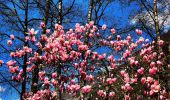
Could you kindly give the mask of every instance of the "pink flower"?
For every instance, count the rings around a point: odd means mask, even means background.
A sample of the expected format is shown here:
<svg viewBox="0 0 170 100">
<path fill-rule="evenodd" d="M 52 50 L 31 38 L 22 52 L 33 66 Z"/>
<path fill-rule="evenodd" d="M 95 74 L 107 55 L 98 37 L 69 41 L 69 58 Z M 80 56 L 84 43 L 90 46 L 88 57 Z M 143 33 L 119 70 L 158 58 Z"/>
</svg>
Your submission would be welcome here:
<svg viewBox="0 0 170 100">
<path fill-rule="evenodd" d="M 7 43 L 10 47 L 12 45 L 12 41 L 10 40 L 8 40 Z"/>
<path fill-rule="evenodd" d="M 155 67 L 149 69 L 149 74 L 152 74 L 153 75 L 157 73 L 157 68 Z"/>
<path fill-rule="evenodd" d="M 58 30 L 62 30 L 63 28 L 64 27 L 58 24 L 55 24 L 55 29 Z"/>
<path fill-rule="evenodd" d="M 15 38 L 13 34 L 11 34 L 10 37 L 11 40 L 15 40 L 13 39 Z"/>
<path fill-rule="evenodd" d="M 161 99 L 159 100 L 164 100 L 164 96 L 162 95 L 161 94 L 159 98 Z"/>
<path fill-rule="evenodd" d="M 105 24 L 102 26 L 102 30 L 106 30 L 107 26 Z"/>
<path fill-rule="evenodd" d="M 83 51 L 84 51 L 88 50 L 88 46 L 86 45 L 79 45 L 78 48 L 78 50 Z"/>
<path fill-rule="evenodd" d="M 127 49 L 123 55 L 124 58 L 128 57 L 129 55 L 130 57 L 131 52 L 128 50 Z"/>
<path fill-rule="evenodd" d="M 89 85 L 85 85 L 87 86 L 82 87 L 82 92 L 85 93 L 89 93 L 91 90 L 91 86 Z"/>
<path fill-rule="evenodd" d="M 2 60 L 0 60 L 0 66 L 5 62 Z"/>
<path fill-rule="evenodd" d="M 117 35 L 117 39 L 118 41 L 122 38 L 121 37 L 120 35 Z"/>
<path fill-rule="evenodd" d="M 125 85 L 125 89 L 128 90 L 132 90 L 132 88 L 129 83 L 126 83 Z"/>
<path fill-rule="evenodd" d="M 106 92 L 102 90 L 100 90 L 96 93 L 101 97 L 106 97 Z"/>
<path fill-rule="evenodd" d="M 110 64 L 112 69 L 116 69 L 117 67 L 115 63 L 112 63 Z"/>
<path fill-rule="evenodd" d="M 56 78 L 57 77 L 57 73 L 52 73 L 52 78 Z"/>
<path fill-rule="evenodd" d="M 46 33 L 49 34 L 50 33 L 50 29 L 46 29 Z"/>
<path fill-rule="evenodd" d="M 26 35 L 25 40 L 26 42 L 30 40 L 31 39 L 27 36 Z"/>
<path fill-rule="evenodd" d="M 40 71 L 38 74 L 41 80 L 43 79 L 45 75 L 45 71 Z"/>
<path fill-rule="evenodd" d="M 32 37 L 37 34 L 38 31 L 35 31 L 33 28 L 28 30 L 29 31 L 29 35 Z"/>
<path fill-rule="evenodd" d="M 155 62 L 151 62 L 150 65 L 151 67 L 155 67 Z"/>
<path fill-rule="evenodd" d="M 27 72 L 31 72 L 32 70 L 32 68 L 31 67 L 27 67 L 26 71 L 27 69 Z"/>
<path fill-rule="evenodd" d="M 153 81 L 153 78 L 151 77 L 147 77 L 147 80 L 146 81 L 150 83 L 154 82 Z"/>
<path fill-rule="evenodd" d="M 160 67 L 162 64 L 162 62 L 158 60 L 157 63 L 158 66 Z"/>
<path fill-rule="evenodd" d="M 115 92 L 110 92 L 109 95 L 109 97 L 113 98 L 115 96 Z"/>
<path fill-rule="evenodd" d="M 164 41 L 163 40 L 159 40 L 158 43 L 159 46 L 163 46 L 164 45 Z"/>
<path fill-rule="evenodd" d="M 76 84 L 74 85 L 72 85 L 69 87 L 71 91 L 74 91 L 72 92 L 79 90 L 80 89 L 80 85 Z"/>
<path fill-rule="evenodd" d="M 12 74 L 18 72 L 19 68 L 19 66 L 14 67 L 10 66 L 9 67 L 10 74 L 11 72 Z"/>
<path fill-rule="evenodd" d="M 142 35 L 142 30 L 137 29 L 135 30 L 138 35 Z"/>
<path fill-rule="evenodd" d="M 94 24 L 94 21 L 90 21 L 89 24 L 91 28 Z"/>
<path fill-rule="evenodd" d="M 11 57 L 15 57 L 15 53 L 13 52 L 11 52 L 10 55 Z"/>
<path fill-rule="evenodd" d="M 49 85 L 50 83 L 49 79 L 46 77 L 45 77 L 44 81 L 44 85 Z"/>
<path fill-rule="evenodd" d="M 94 79 L 94 76 L 91 75 L 87 75 L 86 78 L 86 80 L 91 81 L 95 80 Z"/>
<path fill-rule="evenodd" d="M 142 75 L 144 72 L 144 68 L 142 67 L 136 71 L 138 72 L 138 73 Z"/>
<path fill-rule="evenodd" d="M 114 58 L 113 55 L 109 55 L 111 56 L 108 56 L 107 60 L 111 62 L 111 60 L 112 62 Z"/>
<path fill-rule="evenodd" d="M 89 29 L 90 29 L 90 27 L 94 25 L 89 26 L 91 25 L 87 24 L 86 23 L 86 28 Z"/>
<path fill-rule="evenodd" d="M 31 42 L 34 42 L 32 43 L 36 42 L 36 39 L 34 35 L 32 38 L 31 36 Z"/>
<path fill-rule="evenodd" d="M 45 23 L 43 22 L 41 22 L 40 25 L 41 28 L 45 28 Z"/>
<path fill-rule="evenodd" d="M 9 61 L 5 64 L 9 67 L 10 66 L 14 66 L 16 63 L 16 61 L 13 61 L 11 60 Z"/>
<path fill-rule="evenodd" d="M 106 57 L 106 53 L 103 54 L 98 56 L 99 61 L 100 60 L 102 60 Z"/>
<path fill-rule="evenodd" d="M 117 79 L 115 78 L 107 78 L 106 82 L 110 85 L 116 82 Z"/>
<path fill-rule="evenodd" d="M 57 85 L 57 81 L 54 79 L 52 79 L 51 82 L 55 87 Z"/>
<path fill-rule="evenodd" d="M 159 84 L 152 84 L 151 86 L 151 90 L 154 92 L 159 92 L 160 90 L 161 89 Z"/>
<path fill-rule="evenodd" d="M 130 96 L 129 95 L 125 95 L 125 100 L 130 100 Z"/>
<path fill-rule="evenodd" d="M 126 73 L 125 70 L 121 70 L 120 72 L 121 76 L 123 76 L 124 77 Z"/>
<path fill-rule="evenodd" d="M 113 34 L 117 33 L 116 32 L 116 31 L 113 27 L 111 30 L 112 35 Z"/>
<path fill-rule="evenodd" d="M 128 41 L 131 41 L 132 39 L 130 35 L 128 35 L 127 38 Z"/>
</svg>

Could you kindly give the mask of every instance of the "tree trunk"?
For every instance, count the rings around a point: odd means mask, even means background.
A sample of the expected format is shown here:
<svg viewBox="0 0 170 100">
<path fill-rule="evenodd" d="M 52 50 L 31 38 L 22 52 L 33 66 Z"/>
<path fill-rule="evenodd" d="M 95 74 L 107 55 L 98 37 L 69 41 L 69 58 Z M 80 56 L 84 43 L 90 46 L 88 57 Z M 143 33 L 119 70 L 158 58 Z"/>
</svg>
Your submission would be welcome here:
<svg viewBox="0 0 170 100">
<path fill-rule="evenodd" d="M 89 3 L 88 14 L 88 18 L 87 22 L 89 23 L 92 19 L 92 14 L 93 4 L 93 0 L 90 0 Z"/>
<path fill-rule="evenodd" d="M 158 15 L 157 4 L 157 0 L 152 1 L 154 2 L 154 9 L 153 7 L 154 18 L 155 30 L 156 30 L 157 40 L 158 42 L 160 39 L 160 33 L 159 29 L 160 31 L 159 26 Z"/>
<path fill-rule="evenodd" d="M 58 24 L 62 25 L 62 19 L 63 21 L 62 12 L 62 0 L 59 0 L 58 3 L 58 12 L 59 10 L 58 17 Z"/>
<path fill-rule="evenodd" d="M 39 77 L 38 75 L 39 71 L 39 66 L 38 68 L 39 64 L 38 63 L 34 64 L 36 65 L 36 67 L 32 73 L 32 81 L 31 90 L 34 94 L 35 93 L 39 90 L 38 89 L 37 85 L 34 85 L 34 83 L 37 83 L 38 85 Z M 46 28 L 48 21 L 49 15 L 49 11 L 51 2 L 50 1 L 52 0 L 46 0 L 45 14 L 44 19 L 45 28 L 43 28 L 42 35 L 46 34 Z M 42 55 L 42 50 L 40 49 L 38 49 L 37 52 L 38 53 L 41 55 Z M 42 46 L 43 47 L 44 47 L 44 43 L 41 42 Z"/>
<path fill-rule="evenodd" d="M 22 98 L 26 90 L 26 79 L 27 75 L 26 70 L 27 66 L 26 61 L 27 63 L 27 54 L 24 55 L 23 68 L 23 75 L 24 81 L 23 79 L 21 90 L 22 88 L 21 93 L 20 100 L 23 100 L 23 98 Z M 25 23 L 24 28 L 24 37 L 28 36 L 27 35 L 28 21 L 28 0 L 26 0 L 25 5 L 25 20 L 24 25 Z M 28 42 L 25 42 L 24 46 L 28 46 Z"/>
</svg>

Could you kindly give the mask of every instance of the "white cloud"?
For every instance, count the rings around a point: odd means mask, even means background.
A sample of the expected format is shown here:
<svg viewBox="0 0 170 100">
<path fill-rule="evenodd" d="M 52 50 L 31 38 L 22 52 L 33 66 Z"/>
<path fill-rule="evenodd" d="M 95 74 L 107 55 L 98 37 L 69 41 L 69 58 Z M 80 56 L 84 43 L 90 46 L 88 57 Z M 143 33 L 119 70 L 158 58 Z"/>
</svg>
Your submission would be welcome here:
<svg viewBox="0 0 170 100">
<path fill-rule="evenodd" d="M 4 92 L 5 91 L 5 87 L 4 89 L 1 85 L 0 88 L 0 92 Z M 1 100 L 1 99 L 0 98 L 0 100 Z"/>
<path fill-rule="evenodd" d="M 164 0 L 164 3 L 160 2 L 158 4 L 158 19 L 161 30 L 162 28 L 165 32 L 166 31 L 170 29 L 169 25 L 170 27 L 170 15 L 169 17 L 170 13 L 169 10 L 170 6 L 169 3 L 170 5 L 170 0 Z M 140 13 L 133 18 L 130 22 L 130 24 L 134 25 L 135 24 L 140 20 L 138 19 L 144 19 L 146 22 L 145 21 L 146 25 L 147 25 L 153 28 L 154 28 L 154 22 L 150 15 L 150 13 L 153 17 L 153 13 L 151 11 L 149 12 L 145 10 L 144 9 L 142 13 Z"/>
</svg>

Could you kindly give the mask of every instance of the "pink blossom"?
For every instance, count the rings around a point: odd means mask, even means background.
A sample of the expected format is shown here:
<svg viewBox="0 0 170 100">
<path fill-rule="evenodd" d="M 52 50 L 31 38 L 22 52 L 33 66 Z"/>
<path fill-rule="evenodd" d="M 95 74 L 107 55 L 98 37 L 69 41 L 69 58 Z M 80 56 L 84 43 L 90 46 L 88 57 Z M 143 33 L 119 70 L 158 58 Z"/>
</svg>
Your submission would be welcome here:
<svg viewBox="0 0 170 100">
<path fill-rule="evenodd" d="M 118 41 L 122 38 L 121 37 L 120 35 L 117 35 L 117 39 Z"/>
<path fill-rule="evenodd" d="M 52 78 L 56 78 L 57 77 L 57 73 L 52 73 Z"/>
<path fill-rule="evenodd" d="M 147 82 L 152 83 L 153 82 L 153 78 L 151 77 L 147 77 Z"/>
<path fill-rule="evenodd" d="M 62 30 L 63 28 L 64 27 L 58 24 L 55 24 L 55 29 L 58 30 Z"/>
<path fill-rule="evenodd" d="M 50 83 L 49 79 L 46 77 L 44 79 L 44 85 L 49 85 Z"/>
<path fill-rule="evenodd" d="M 142 35 L 142 30 L 137 29 L 135 30 L 138 35 Z"/>
<path fill-rule="evenodd" d="M 112 70 L 113 69 L 116 69 L 117 68 L 116 64 L 112 62 L 111 65 Z"/>
<path fill-rule="evenodd" d="M 33 29 L 29 29 L 29 35 L 32 37 L 37 34 L 38 31 L 36 31 L 32 28 Z"/>
<path fill-rule="evenodd" d="M 159 40 L 158 43 L 159 46 L 163 46 L 164 45 L 164 41 L 163 40 Z"/>
<path fill-rule="evenodd" d="M 12 41 L 10 40 L 8 40 L 7 43 L 10 47 L 12 45 Z"/>
<path fill-rule="evenodd" d="M 11 34 L 10 37 L 11 40 L 15 40 L 13 39 L 15 38 L 13 34 Z"/>
<path fill-rule="evenodd" d="M 27 72 L 31 72 L 32 70 L 32 68 L 31 67 L 27 67 L 26 71 L 27 69 Z"/>
<path fill-rule="evenodd" d="M 130 100 L 130 96 L 129 95 L 125 95 L 125 100 Z"/>
<path fill-rule="evenodd" d="M 160 90 L 160 85 L 158 84 L 159 85 L 155 84 L 152 84 L 151 86 L 151 90 L 154 92 L 159 92 Z"/>
<path fill-rule="evenodd" d="M 27 36 L 26 35 L 25 40 L 26 42 L 30 40 L 31 39 Z"/>
<path fill-rule="evenodd" d="M 106 92 L 104 90 L 100 90 L 96 93 L 101 97 L 106 97 Z"/>
<path fill-rule="evenodd" d="M 0 60 L 0 65 L 1 67 L 4 62 L 3 60 Z"/>
<path fill-rule="evenodd" d="M 121 70 L 120 72 L 121 76 L 123 76 L 124 77 L 126 73 L 125 70 Z"/>
<path fill-rule="evenodd" d="M 82 87 L 82 92 L 85 93 L 89 93 L 91 90 L 91 86 L 89 85 L 85 85 L 87 86 Z"/>
<path fill-rule="evenodd" d="M 109 97 L 113 98 L 115 96 L 115 92 L 110 92 L 109 95 Z"/>
<path fill-rule="evenodd" d="M 57 81 L 54 79 L 52 79 L 51 82 L 55 87 L 57 85 Z"/>
<path fill-rule="evenodd" d="M 16 63 L 16 61 L 13 61 L 11 60 L 9 61 L 5 64 L 9 67 L 10 66 L 14 66 Z"/>
<path fill-rule="evenodd" d="M 102 26 L 102 30 L 106 30 L 107 26 L 105 24 L 103 25 Z"/>
<path fill-rule="evenodd" d="M 128 90 L 132 90 L 132 88 L 129 83 L 126 83 L 125 85 L 125 89 Z"/>
<path fill-rule="evenodd" d="M 162 62 L 158 60 L 157 63 L 158 66 L 160 67 L 162 64 Z"/>
<path fill-rule="evenodd" d="M 132 39 L 130 35 L 128 35 L 127 38 L 128 41 L 132 41 L 130 40 Z"/>
<path fill-rule="evenodd" d="M 49 34 L 50 33 L 50 29 L 46 29 L 46 33 Z"/>
<path fill-rule="evenodd" d="M 142 75 L 144 72 L 144 68 L 142 67 L 136 71 L 138 72 L 138 73 Z"/>
<path fill-rule="evenodd" d="M 108 59 L 107 57 L 108 61 L 111 61 L 109 62 L 113 61 L 114 57 L 115 56 L 111 55 L 109 57 L 108 55 Z"/>
<path fill-rule="evenodd" d="M 149 69 L 149 73 L 153 75 L 157 73 L 157 69 L 158 68 L 154 67 Z"/>
<path fill-rule="evenodd" d="M 116 32 L 116 31 L 113 27 L 111 30 L 112 35 L 113 34 L 117 33 Z"/>
<path fill-rule="evenodd" d="M 151 67 L 155 67 L 155 62 L 151 62 L 150 65 Z"/>
<path fill-rule="evenodd" d="M 95 80 L 94 79 L 94 76 L 91 75 L 87 75 L 86 78 L 86 80 L 91 81 Z"/>
<path fill-rule="evenodd" d="M 91 28 L 94 24 L 94 21 L 90 21 L 89 24 Z"/>
<path fill-rule="evenodd" d="M 46 27 L 44 22 L 41 22 L 40 25 L 41 28 L 45 28 Z"/>
<path fill-rule="evenodd" d="M 72 85 L 69 87 L 71 91 L 75 92 L 76 91 L 80 89 L 80 85 L 76 84 L 74 85 Z"/>
<path fill-rule="evenodd" d="M 111 84 L 115 83 L 117 79 L 115 78 L 107 78 L 106 82 L 111 85 Z"/>
<path fill-rule="evenodd" d="M 106 53 L 103 54 L 98 56 L 99 61 L 100 60 L 102 60 L 106 57 Z"/>
</svg>

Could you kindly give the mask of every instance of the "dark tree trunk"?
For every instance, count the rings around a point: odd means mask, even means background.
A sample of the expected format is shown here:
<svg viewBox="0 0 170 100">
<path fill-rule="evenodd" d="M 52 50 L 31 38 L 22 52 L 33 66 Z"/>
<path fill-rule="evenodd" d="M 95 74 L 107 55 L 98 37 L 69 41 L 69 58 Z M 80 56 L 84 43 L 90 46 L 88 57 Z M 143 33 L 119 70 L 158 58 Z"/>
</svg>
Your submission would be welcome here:
<svg viewBox="0 0 170 100">
<path fill-rule="evenodd" d="M 89 23 L 92 19 L 92 14 L 93 4 L 93 0 L 89 0 L 89 4 L 88 13 L 88 18 L 87 22 Z"/>
<path fill-rule="evenodd" d="M 58 24 L 62 25 L 63 16 L 62 15 L 62 0 L 59 0 L 58 3 L 58 11 L 59 9 L 58 16 Z"/>
<path fill-rule="evenodd" d="M 35 93 L 39 90 L 38 89 L 37 85 L 34 85 L 34 83 L 37 83 L 38 85 L 39 77 L 38 75 L 39 71 L 39 66 L 38 68 L 39 64 L 38 63 L 34 64 L 36 65 L 36 67 L 32 73 L 32 82 L 31 89 L 33 93 Z M 52 0 L 46 0 L 46 4 L 45 11 L 44 21 L 45 27 L 43 28 L 42 35 L 46 34 L 46 28 L 48 21 L 49 16 L 49 12 L 51 1 Z M 40 49 L 38 49 L 37 52 L 38 53 L 41 55 L 42 55 L 42 50 Z M 41 43 L 44 48 L 44 43 L 41 42 Z"/>
<path fill-rule="evenodd" d="M 24 98 L 22 98 L 24 94 L 26 91 L 26 83 L 27 73 L 26 72 L 27 66 L 26 61 L 27 63 L 27 54 L 24 55 L 23 68 L 23 77 L 24 79 L 22 83 L 22 87 L 21 90 L 22 88 L 21 93 L 20 99 L 22 100 Z M 28 0 L 26 0 L 25 5 L 25 20 L 24 25 L 25 23 L 24 28 L 24 37 L 28 36 L 27 35 L 28 21 Z M 28 46 L 28 42 L 25 42 L 24 46 Z"/>
</svg>

